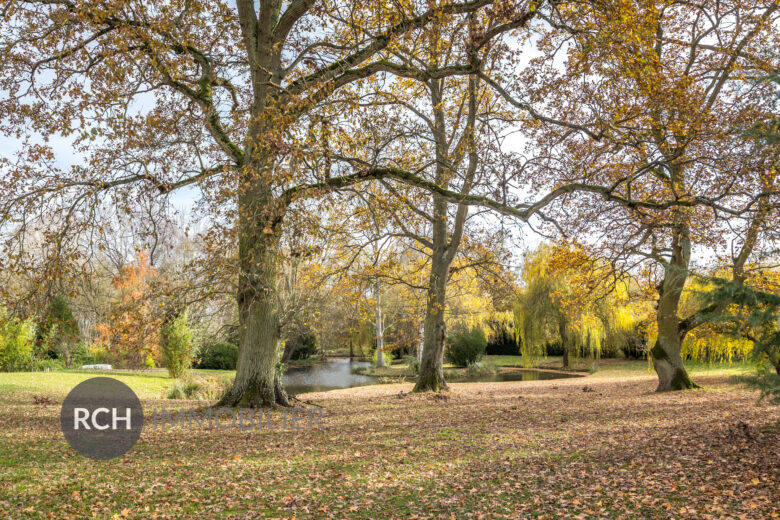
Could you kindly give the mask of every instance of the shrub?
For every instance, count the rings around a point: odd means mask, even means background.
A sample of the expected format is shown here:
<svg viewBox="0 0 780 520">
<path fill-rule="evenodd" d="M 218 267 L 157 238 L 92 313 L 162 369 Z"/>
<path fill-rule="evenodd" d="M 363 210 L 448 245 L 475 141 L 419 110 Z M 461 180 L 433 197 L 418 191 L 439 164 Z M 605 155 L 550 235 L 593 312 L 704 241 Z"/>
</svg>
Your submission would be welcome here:
<svg viewBox="0 0 780 520">
<path fill-rule="evenodd" d="M 162 352 L 169 374 L 173 378 L 178 378 L 182 376 L 191 365 L 192 339 L 192 333 L 187 322 L 187 313 L 186 311 L 179 314 L 173 319 L 166 322 L 161 331 L 160 344 Z"/>
<path fill-rule="evenodd" d="M 98 343 L 89 344 L 82 342 L 76 348 L 73 355 L 74 366 L 79 367 L 83 365 L 96 364 L 112 364 L 112 360 L 109 352 L 106 347 Z"/>
<path fill-rule="evenodd" d="M 66 367 L 70 368 L 74 360 L 75 353 L 79 345 L 79 329 L 67 298 L 61 294 L 57 294 L 52 299 L 47 310 L 47 314 L 41 330 L 41 343 L 54 353 L 64 361 Z"/>
<path fill-rule="evenodd" d="M 297 360 L 307 359 L 316 353 L 317 349 L 317 338 L 313 331 L 307 329 L 295 335 L 288 340 L 289 345 L 292 349 L 292 353 L 290 359 Z"/>
<path fill-rule="evenodd" d="M 405 356 L 404 359 L 406 362 L 410 374 L 415 375 L 419 374 L 420 368 L 420 362 L 416 356 Z"/>
<path fill-rule="evenodd" d="M 192 399 L 201 389 L 200 385 L 194 381 L 177 381 L 171 388 L 166 395 L 167 399 Z"/>
<path fill-rule="evenodd" d="M 34 358 L 31 365 L 31 370 L 43 372 L 57 370 L 65 368 L 65 364 L 62 360 L 58 359 L 44 358 Z"/>
<path fill-rule="evenodd" d="M 484 356 L 487 343 L 484 333 L 480 328 L 476 327 L 458 332 L 448 338 L 445 353 L 447 361 L 457 366 L 464 367 L 478 362 Z"/>
<path fill-rule="evenodd" d="M 505 328 L 501 328 L 497 333 L 491 334 L 490 338 L 487 343 L 486 350 L 486 355 L 520 355 L 519 345 L 514 336 L 510 331 Z"/>
<path fill-rule="evenodd" d="M 563 356 L 564 352 L 564 347 L 561 341 L 554 342 L 550 342 L 546 343 L 545 348 L 545 354 L 548 356 Z"/>
<path fill-rule="evenodd" d="M 629 359 L 643 359 L 647 357 L 647 346 L 641 337 L 637 335 L 633 335 L 628 337 L 625 343 L 621 346 L 621 350 L 624 356 Z"/>
<path fill-rule="evenodd" d="M 383 349 L 382 353 L 384 366 L 387 367 L 391 366 L 393 357 L 391 352 L 385 349 Z M 375 367 L 376 366 L 378 357 L 377 358 L 378 350 L 376 349 L 373 350 L 372 361 Z"/>
<path fill-rule="evenodd" d="M 465 374 L 466 378 L 475 378 L 481 376 L 494 374 L 498 373 L 498 366 L 493 362 L 478 362 L 476 363 L 469 364 L 466 368 Z"/>
<path fill-rule="evenodd" d="M 196 364 L 197 368 L 205 369 L 226 370 L 235 370 L 238 357 L 238 346 L 232 343 L 221 341 L 207 344 L 202 348 Z"/>
<path fill-rule="evenodd" d="M 22 320 L 17 317 L 8 315 L 5 307 L 0 306 L 0 371 L 16 371 L 31 370 L 33 362 L 33 350 L 35 335 L 35 326 L 31 320 Z"/>
</svg>

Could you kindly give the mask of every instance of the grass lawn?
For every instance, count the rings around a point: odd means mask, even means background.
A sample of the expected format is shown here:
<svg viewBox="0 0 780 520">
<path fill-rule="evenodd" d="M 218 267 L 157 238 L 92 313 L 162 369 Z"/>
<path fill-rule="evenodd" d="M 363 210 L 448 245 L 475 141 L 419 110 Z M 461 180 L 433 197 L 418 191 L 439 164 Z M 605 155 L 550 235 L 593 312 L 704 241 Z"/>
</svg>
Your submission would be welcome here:
<svg viewBox="0 0 780 520">
<path fill-rule="evenodd" d="M 591 376 L 595 378 L 626 376 L 654 375 L 651 364 L 646 360 L 606 359 L 600 359 Z M 729 364 L 711 364 L 693 361 L 689 361 L 685 364 L 692 376 L 707 375 L 737 375 L 754 372 L 755 368 L 750 363 L 740 362 Z M 406 363 L 395 362 L 395 364 L 381 368 L 371 367 L 358 370 L 358 372 L 381 377 L 401 377 L 409 373 Z M 487 363 L 503 369 L 510 368 L 523 368 L 522 356 L 502 355 L 487 355 L 482 359 Z M 562 356 L 548 356 L 536 359 L 535 369 L 562 371 Z M 589 373 L 593 370 L 593 360 L 573 358 L 571 364 L 570 371 Z M 446 363 L 443 368 L 448 372 L 462 372 L 465 370 Z"/>
<path fill-rule="evenodd" d="M 647 360 L 607 359 L 599 359 L 592 377 L 604 377 L 646 375 L 654 375 L 651 363 Z M 736 375 L 753 372 L 755 366 L 746 362 L 736 362 L 729 364 L 713 364 L 695 361 L 686 361 L 685 364 L 687 369 L 692 376 L 701 375 Z M 522 367 L 522 356 L 500 356 L 487 356 L 483 358 L 501 367 Z M 538 359 L 534 368 L 562 370 L 562 356 L 546 356 Z M 573 358 L 571 362 L 571 371 L 591 372 L 595 361 L 588 359 L 581 359 Z"/>
<path fill-rule="evenodd" d="M 451 384 L 451 391 L 441 396 L 407 394 L 412 384 L 380 385 L 301 396 L 305 401 L 322 406 L 324 429 L 311 431 L 145 429 L 138 444 L 124 456 L 104 463 L 85 459 L 69 448 L 59 429 L 59 404 L 74 384 L 95 374 L 72 372 L 0 374 L 0 518 L 307 518 L 416 519 L 487 518 L 780 518 L 780 433 L 778 408 L 756 402 L 757 395 L 729 382 L 727 375 L 740 369 L 694 367 L 695 378 L 705 389 L 680 393 L 654 394 L 655 380 L 644 362 L 603 362 L 598 373 L 584 378 L 528 382 Z M 161 399 L 171 382 L 164 372 L 111 374 L 137 391 L 146 409 L 203 404 Z M 34 405 L 33 395 L 46 395 L 56 402 L 52 405 Z M 195 377 L 218 377 L 212 373 L 196 371 Z"/>
</svg>

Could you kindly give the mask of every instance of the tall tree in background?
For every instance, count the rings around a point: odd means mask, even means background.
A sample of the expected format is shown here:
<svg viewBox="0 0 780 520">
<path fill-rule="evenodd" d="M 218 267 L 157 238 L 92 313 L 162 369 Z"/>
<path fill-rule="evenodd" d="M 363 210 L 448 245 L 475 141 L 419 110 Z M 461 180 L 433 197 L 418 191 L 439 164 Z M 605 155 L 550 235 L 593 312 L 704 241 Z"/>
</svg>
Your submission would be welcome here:
<svg viewBox="0 0 780 520">
<path fill-rule="evenodd" d="M 515 329 L 520 341 L 524 366 L 531 367 L 537 355 L 543 354 L 546 344 L 558 341 L 563 349 L 563 368 L 570 368 L 570 357 L 582 355 L 598 359 L 605 346 L 616 348 L 625 344 L 647 312 L 639 304 L 629 302 L 629 280 L 627 276 L 614 279 L 615 273 L 608 264 L 589 257 L 584 249 L 577 244 L 557 243 L 550 245 L 543 245 L 533 253 L 526 256 L 522 274 L 523 285 L 514 309 Z"/>
<path fill-rule="evenodd" d="M 67 297 L 59 292 L 52 300 L 48 309 L 41 333 L 45 344 L 56 353 L 61 356 L 67 368 L 71 368 L 72 356 L 79 341 L 79 328 L 72 311 Z"/>
<path fill-rule="evenodd" d="M 477 192 L 501 193 L 500 186 L 506 186 L 506 178 L 501 179 L 502 170 L 500 146 L 495 136 L 502 135 L 501 121 L 508 118 L 476 73 L 498 74 L 507 64 L 507 48 L 501 44 L 500 37 L 507 31 L 524 28 L 538 12 L 530 5 L 525 13 L 510 24 L 474 14 L 463 20 L 444 19 L 431 24 L 414 45 L 399 49 L 396 54 L 405 66 L 393 83 L 374 81 L 358 93 L 363 100 L 369 99 L 375 110 L 360 117 L 363 134 L 351 142 L 342 142 L 332 154 L 334 158 L 356 165 L 402 167 L 430 180 L 442 192 L 398 191 L 390 181 L 382 181 L 384 192 L 379 194 L 380 203 L 376 204 L 383 211 L 387 233 L 411 240 L 428 258 L 428 275 L 420 373 L 414 391 L 438 391 L 447 387 L 442 366 L 446 333 L 447 286 L 453 262 L 459 253 L 469 219 L 469 206 L 465 203 L 451 205 L 451 198 L 443 194 L 452 190 L 467 198 Z M 428 71 L 457 67 L 459 63 L 468 63 L 474 72 L 466 76 L 438 77 Z"/>
</svg>

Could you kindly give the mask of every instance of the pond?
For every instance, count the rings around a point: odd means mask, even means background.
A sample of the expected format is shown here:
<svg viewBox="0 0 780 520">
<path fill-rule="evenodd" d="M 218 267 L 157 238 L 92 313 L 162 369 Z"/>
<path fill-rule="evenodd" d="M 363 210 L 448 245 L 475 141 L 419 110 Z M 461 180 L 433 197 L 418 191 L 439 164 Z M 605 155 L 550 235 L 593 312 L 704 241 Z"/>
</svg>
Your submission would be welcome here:
<svg viewBox="0 0 780 520">
<path fill-rule="evenodd" d="M 316 392 L 370 385 L 375 383 L 375 377 L 351 373 L 353 369 L 359 367 L 370 367 L 372 363 L 352 360 L 348 358 L 329 358 L 325 362 L 306 366 L 291 366 L 285 373 L 283 377 L 283 383 L 288 394 L 293 395 L 310 392 Z"/>
<path fill-rule="evenodd" d="M 318 392 L 376 384 L 376 377 L 352 373 L 355 367 L 371 367 L 371 362 L 354 361 L 347 358 L 331 358 L 322 363 L 304 366 L 294 366 L 289 368 L 284 375 L 283 379 L 286 391 L 291 395 L 295 395 L 310 392 Z M 568 374 L 530 370 L 516 370 L 516 371 L 498 374 L 487 374 L 469 378 L 459 378 L 452 382 L 496 382 L 542 380 L 575 377 L 581 377 L 576 374 Z"/>
</svg>

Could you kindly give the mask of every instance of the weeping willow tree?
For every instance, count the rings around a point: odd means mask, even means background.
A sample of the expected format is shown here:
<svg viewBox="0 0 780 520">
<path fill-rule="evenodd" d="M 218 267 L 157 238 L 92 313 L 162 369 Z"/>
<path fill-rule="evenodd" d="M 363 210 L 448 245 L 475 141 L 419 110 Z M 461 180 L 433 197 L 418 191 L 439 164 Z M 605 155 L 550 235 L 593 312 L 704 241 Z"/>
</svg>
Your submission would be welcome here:
<svg viewBox="0 0 780 520">
<path fill-rule="evenodd" d="M 563 351 L 563 368 L 569 368 L 571 357 L 583 356 L 598 359 L 605 345 L 615 345 L 625 342 L 629 335 L 635 333 L 640 317 L 640 311 L 628 302 L 628 286 L 626 282 L 613 283 L 607 290 L 596 271 L 605 268 L 589 257 L 581 246 L 566 244 L 542 245 L 538 250 L 527 256 L 521 279 L 523 287 L 514 307 L 514 327 L 520 347 L 524 367 L 532 367 L 539 356 L 545 355 L 547 345 L 558 341 Z"/>
</svg>

